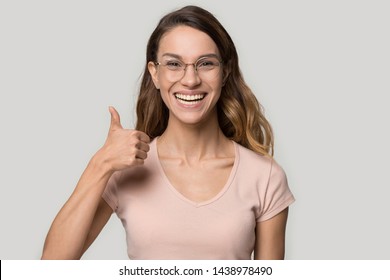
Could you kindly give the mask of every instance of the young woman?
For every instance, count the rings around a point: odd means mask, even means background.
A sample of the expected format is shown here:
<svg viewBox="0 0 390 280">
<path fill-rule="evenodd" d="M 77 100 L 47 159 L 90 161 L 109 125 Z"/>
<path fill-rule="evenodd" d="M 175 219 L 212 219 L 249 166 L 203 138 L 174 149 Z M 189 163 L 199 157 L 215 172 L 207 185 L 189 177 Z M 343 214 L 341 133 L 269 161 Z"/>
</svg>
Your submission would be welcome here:
<svg viewBox="0 0 390 280">
<path fill-rule="evenodd" d="M 119 115 L 114 108 L 110 107 L 111 124 L 106 142 L 90 161 L 73 193 L 56 217 L 47 236 L 43 252 L 42 259 L 79 259 L 95 239 L 114 211 L 122 221 L 127 237 L 128 254 L 131 259 L 251 259 L 284 259 L 285 231 L 289 205 L 295 200 L 287 184 L 285 173 L 273 159 L 273 137 L 271 127 L 262 113 L 259 103 L 241 76 L 236 49 L 229 35 L 215 17 L 204 9 L 194 6 L 187 6 L 163 17 L 149 39 L 146 56 L 146 62 L 137 105 L 137 124 L 135 130 L 124 129 L 121 125 Z"/>
</svg>

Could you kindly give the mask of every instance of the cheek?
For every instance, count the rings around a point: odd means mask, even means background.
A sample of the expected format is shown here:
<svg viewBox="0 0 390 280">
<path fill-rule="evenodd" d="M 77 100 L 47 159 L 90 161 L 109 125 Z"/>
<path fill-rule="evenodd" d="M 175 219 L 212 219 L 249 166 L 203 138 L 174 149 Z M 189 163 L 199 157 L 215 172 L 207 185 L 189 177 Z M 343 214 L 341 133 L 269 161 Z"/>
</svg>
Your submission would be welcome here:
<svg viewBox="0 0 390 280">
<path fill-rule="evenodd" d="M 221 96 L 222 92 L 222 84 L 219 82 L 218 82 L 213 85 L 212 86 L 214 93 L 215 91 L 215 96 L 219 98 Z"/>
<path fill-rule="evenodd" d="M 159 72 L 157 73 L 157 77 L 159 84 L 159 85 L 162 91 L 167 92 L 169 91 L 173 84 L 171 82 L 167 81 L 167 80 L 161 72 Z"/>
<path fill-rule="evenodd" d="M 164 90 L 160 89 L 160 94 L 163 101 L 167 106 L 168 97 L 167 99 L 167 93 L 164 92 Z"/>
<path fill-rule="evenodd" d="M 160 94 L 165 104 L 167 104 L 167 103 L 169 96 L 170 89 L 172 86 L 172 84 L 167 81 L 162 77 L 161 78 L 161 74 L 158 74 L 158 75 Z"/>
<path fill-rule="evenodd" d="M 169 89 L 160 84 L 160 95 L 164 103 L 169 109 L 170 106 L 169 105 L 171 101 L 170 98 L 169 93 Z"/>
</svg>

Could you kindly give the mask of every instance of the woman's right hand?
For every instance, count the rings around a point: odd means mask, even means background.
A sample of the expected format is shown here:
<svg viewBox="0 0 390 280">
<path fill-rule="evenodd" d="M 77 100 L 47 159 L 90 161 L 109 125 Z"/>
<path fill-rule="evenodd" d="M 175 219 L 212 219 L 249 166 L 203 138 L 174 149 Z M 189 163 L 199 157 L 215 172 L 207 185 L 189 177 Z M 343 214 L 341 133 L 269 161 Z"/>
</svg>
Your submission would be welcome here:
<svg viewBox="0 0 390 280">
<path fill-rule="evenodd" d="M 112 173 L 127 168 L 142 165 L 147 157 L 150 139 L 144 132 L 134 130 L 124 129 L 121 124 L 118 112 L 111 106 L 109 110 L 111 114 L 111 124 L 105 144 L 94 156 L 83 173 L 74 191 L 54 220 L 45 241 L 42 259 L 79 259 L 87 248 L 93 241 L 107 222 L 112 213 L 112 209 L 108 205 L 101 197 L 103 192 Z"/>
<path fill-rule="evenodd" d="M 128 129 L 124 129 L 121 124 L 119 115 L 115 108 L 110 106 L 109 111 L 111 115 L 111 123 L 106 141 L 102 148 L 97 152 L 96 156 L 105 167 L 107 171 L 112 172 L 117 171 L 136 166 L 143 165 L 144 161 L 147 157 L 147 154 L 149 150 L 149 145 L 150 139 L 148 135 L 140 131 Z"/>
</svg>

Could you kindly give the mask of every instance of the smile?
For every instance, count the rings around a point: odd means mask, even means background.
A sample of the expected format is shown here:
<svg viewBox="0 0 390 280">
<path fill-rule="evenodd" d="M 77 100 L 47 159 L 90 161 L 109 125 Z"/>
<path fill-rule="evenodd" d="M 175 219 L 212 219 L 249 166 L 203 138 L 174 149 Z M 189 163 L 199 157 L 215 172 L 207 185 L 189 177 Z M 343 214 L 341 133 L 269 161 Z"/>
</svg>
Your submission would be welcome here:
<svg viewBox="0 0 390 280">
<path fill-rule="evenodd" d="M 176 99 L 180 102 L 180 103 L 188 105 L 192 105 L 197 103 L 204 99 L 205 95 L 206 94 L 200 94 L 192 95 L 180 94 L 179 93 L 175 94 Z"/>
</svg>

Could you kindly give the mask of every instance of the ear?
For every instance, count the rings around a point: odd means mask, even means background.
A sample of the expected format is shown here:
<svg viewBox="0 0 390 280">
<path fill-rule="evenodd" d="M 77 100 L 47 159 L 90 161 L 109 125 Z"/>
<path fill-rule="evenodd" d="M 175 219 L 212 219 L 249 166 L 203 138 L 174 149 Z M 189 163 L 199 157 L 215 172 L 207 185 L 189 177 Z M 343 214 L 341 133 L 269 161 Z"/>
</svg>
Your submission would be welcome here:
<svg viewBox="0 0 390 280">
<path fill-rule="evenodd" d="M 148 70 L 152 78 L 154 84 L 156 88 L 156 89 L 160 89 L 160 87 L 157 72 L 157 65 L 155 65 L 155 63 L 150 61 L 149 63 L 148 61 Z"/>
</svg>

